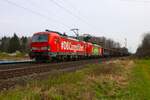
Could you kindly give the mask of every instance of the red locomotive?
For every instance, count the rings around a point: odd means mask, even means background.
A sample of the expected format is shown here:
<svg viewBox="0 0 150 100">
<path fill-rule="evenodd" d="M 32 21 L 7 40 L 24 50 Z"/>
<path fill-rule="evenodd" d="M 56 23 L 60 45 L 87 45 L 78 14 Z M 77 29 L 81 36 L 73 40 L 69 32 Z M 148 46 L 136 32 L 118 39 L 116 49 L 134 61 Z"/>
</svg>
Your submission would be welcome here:
<svg viewBox="0 0 150 100">
<path fill-rule="evenodd" d="M 55 59 L 60 60 L 67 60 L 78 59 L 90 57 L 99 57 L 103 55 L 103 48 L 101 46 L 92 44 L 92 43 L 87 42 L 75 39 L 62 34 L 58 32 L 52 31 L 47 31 L 45 32 L 39 32 L 34 34 L 31 41 L 31 48 L 30 57 L 31 59 L 42 60 L 51 60 Z"/>
</svg>

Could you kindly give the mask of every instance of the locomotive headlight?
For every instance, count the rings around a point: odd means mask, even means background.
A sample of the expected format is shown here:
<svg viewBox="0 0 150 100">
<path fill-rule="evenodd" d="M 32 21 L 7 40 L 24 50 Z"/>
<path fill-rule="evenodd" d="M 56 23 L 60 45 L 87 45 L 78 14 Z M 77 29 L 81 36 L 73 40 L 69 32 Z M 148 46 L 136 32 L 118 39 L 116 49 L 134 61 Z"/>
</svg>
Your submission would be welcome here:
<svg viewBox="0 0 150 100">
<path fill-rule="evenodd" d="M 38 50 L 38 48 L 34 47 L 32 47 L 31 50 Z"/>
<path fill-rule="evenodd" d="M 50 50 L 50 46 L 46 47 L 49 49 L 47 50 Z"/>
<path fill-rule="evenodd" d="M 50 47 L 48 46 L 44 46 L 46 47 L 41 47 L 41 50 L 50 50 Z"/>
<path fill-rule="evenodd" d="M 47 45 L 46 47 L 41 47 L 41 50 L 48 50 L 48 49 Z"/>
</svg>

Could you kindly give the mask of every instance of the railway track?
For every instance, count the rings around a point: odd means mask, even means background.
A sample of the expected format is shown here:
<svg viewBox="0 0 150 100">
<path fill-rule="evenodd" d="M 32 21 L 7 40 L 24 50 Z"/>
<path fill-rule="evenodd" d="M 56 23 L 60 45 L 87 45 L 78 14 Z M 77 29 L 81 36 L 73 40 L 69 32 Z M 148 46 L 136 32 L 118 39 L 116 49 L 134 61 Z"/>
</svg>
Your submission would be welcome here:
<svg viewBox="0 0 150 100">
<path fill-rule="evenodd" d="M 91 60 L 87 60 L 75 61 L 68 62 L 52 63 L 45 63 L 47 64 L 42 63 L 34 64 L 36 63 L 21 64 L 17 64 L 16 67 L 14 63 L 14 65 L 5 65 L 1 66 L 0 64 L 0 80 L 3 80 L 12 78 L 24 76 L 29 75 L 36 73 L 39 73 L 48 72 L 52 70 L 67 69 L 74 68 L 80 66 L 82 66 L 88 64 L 95 63 L 99 63 L 103 60 L 101 59 L 95 59 Z"/>
</svg>

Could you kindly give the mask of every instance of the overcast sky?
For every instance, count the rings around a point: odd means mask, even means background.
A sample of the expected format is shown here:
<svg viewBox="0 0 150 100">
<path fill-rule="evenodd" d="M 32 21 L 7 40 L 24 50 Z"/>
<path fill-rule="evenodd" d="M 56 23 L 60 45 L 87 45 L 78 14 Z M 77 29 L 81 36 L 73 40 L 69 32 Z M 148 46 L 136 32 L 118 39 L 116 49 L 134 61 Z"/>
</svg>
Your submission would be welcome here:
<svg viewBox="0 0 150 100">
<path fill-rule="evenodd" d="M 68 36 L 74 34 L 69 30 L 72 28 L 79 28 L 81 34 L 88 33 L 94 36 L 104 36 L 108 38 L 111 38 L 117 41 L 121 42 L 122 46 L 124 46 L 124 39 L 127 38 L 128 42 L 128 47 L 130 51 L 134 52 L 142 39 L 143 33 L 150 31 L 150 1 L 146 0 L 0 0 L 0 37 L 5 36 L 12 36 L 15 31 L 19 36 L 32 36 L 34 32 L 43 31 L 46 29 L 55 30 L 61 32 L 67 32 Z"/>
</svg>

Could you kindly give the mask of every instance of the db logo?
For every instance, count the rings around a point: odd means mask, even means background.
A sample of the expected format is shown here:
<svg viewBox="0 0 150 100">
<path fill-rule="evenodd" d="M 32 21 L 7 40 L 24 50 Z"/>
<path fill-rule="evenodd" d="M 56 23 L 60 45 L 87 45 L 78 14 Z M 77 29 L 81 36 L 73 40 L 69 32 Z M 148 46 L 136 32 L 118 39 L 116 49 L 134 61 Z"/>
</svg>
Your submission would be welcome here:
<svg viewBox="0 0 150 100">
<path fill-rule="evenodd" d="M 71 44 L 71 42 L 63 41 L 61 44 L 61 49 L 64 50 L 69 50 L 82 51 L 84 50 L 84 47 L 79 44 Z"/>
<path fill-rule="evenodd" d="M 61 49 L 68 50 L 70 49 L 71 43 L 69 42 L 63 41 L 61 44 Z"/>
</svg>

